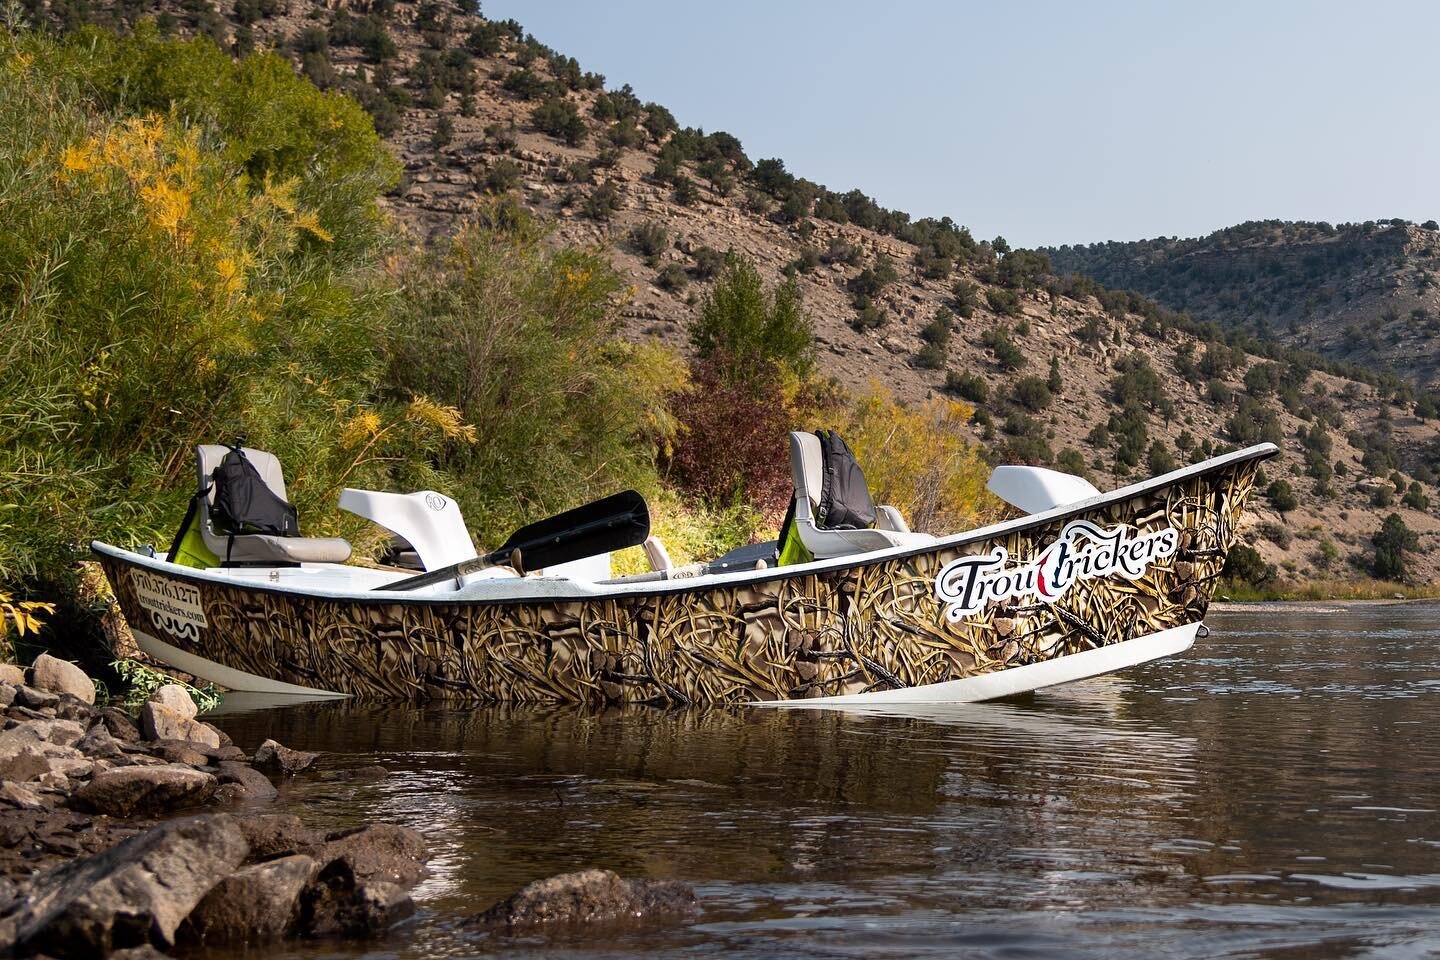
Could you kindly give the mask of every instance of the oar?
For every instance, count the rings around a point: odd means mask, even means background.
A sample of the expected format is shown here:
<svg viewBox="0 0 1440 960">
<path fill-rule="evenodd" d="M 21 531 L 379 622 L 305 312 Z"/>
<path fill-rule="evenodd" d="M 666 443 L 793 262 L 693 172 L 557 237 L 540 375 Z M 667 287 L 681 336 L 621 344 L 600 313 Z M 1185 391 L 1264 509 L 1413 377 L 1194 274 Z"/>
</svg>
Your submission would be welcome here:
<svg viewBox="0 0 1440 960">
<path fill-rule="evenodd" d="M 461 577 L 511 560 L 517 552 L 525 567 L 533 571 L 644 543 L 649 534 L 649 513 L 644 499 L 637 491 L 627 490 L 533 523 L 516 531 L 502 546 L 490 553 L 439 569 L 380 586 L 376 590 L 407 591 Z"/>
</svg>

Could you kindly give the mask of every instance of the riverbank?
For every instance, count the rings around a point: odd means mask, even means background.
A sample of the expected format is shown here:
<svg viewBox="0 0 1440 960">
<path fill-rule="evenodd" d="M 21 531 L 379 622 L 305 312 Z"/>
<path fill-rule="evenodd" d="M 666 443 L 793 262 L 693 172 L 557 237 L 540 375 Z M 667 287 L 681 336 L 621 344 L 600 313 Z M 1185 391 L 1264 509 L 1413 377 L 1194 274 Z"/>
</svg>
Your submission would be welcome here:
<svg viewBox="0 0 1440 960">
<path fill-rule="evenodd" d="M 1306 601 L 1324 602 L 1440 599 L 1440 582 L 1418 585 L 1376 580 L 1322 580 L 1298 582 L 1281 581 L 1261 587 L 1237 583 L 1223 583 L 1217 592 L 1216 602 L 1227 603 L 1233 602 Z"/>
<path fill-rule="evenodd" d="M 270 739 L 243 750 L 220 728 L 199 718 L 195 703 L 180 685 L 161 686 L 135 715 L 96 701 L 96 684 L 73 664 L 43 654 L 29 670 L 0 664 L 0 709 L 5 712 L 0 755 L 0 956 L 154 957 L 171 948 L 246 947 L 277 940 L 366 940 L 384 936 L 417 912 L 409 892 L 428 875 L 429 844 L 421 831 L 394 823 L 369 822 L 339 830 L 320 831 L 293 814 L 268 812 L 278 781 L 318 780 L 336 784 L 387 777 L 383 766 L 329 763 L 325 754 L 292 750 Z M 471 929 L 505 935 L 578 924 L 623 923 L 688 915 L 695 902 L 688 885 L 626 879 L 602 869 L 542 879 L 462 922 Z"/>
</svg>

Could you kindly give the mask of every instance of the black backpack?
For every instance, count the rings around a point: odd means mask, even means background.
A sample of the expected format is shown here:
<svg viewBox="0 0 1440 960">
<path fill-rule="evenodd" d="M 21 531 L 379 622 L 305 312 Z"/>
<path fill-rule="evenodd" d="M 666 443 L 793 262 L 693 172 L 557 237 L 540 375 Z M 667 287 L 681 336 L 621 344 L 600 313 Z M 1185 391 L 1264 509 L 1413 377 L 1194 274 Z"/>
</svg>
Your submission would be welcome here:
<svg viewBox="0 0 1440 960">
<path fill-rule="evenodd" d="M 266 534 L 287 537 L 299 536 L 297 509 L 274 493 L 245 455 L 241 446 L 234 445 L 213 472 L 211 479 L 215 492 L 211 515 L 221 532 L 234 536 L 248 534 Z"/>
<path fill-rule="evenodd" d="M 821 430 L 816 433 L 821 445 L 823 469 L 821 494 L 816 525 L 823 529 L 869 529 L 875 525 L 877 512 L 862 470 L 854 456 L 842 438 L 835 431 Z"/>
</svg>

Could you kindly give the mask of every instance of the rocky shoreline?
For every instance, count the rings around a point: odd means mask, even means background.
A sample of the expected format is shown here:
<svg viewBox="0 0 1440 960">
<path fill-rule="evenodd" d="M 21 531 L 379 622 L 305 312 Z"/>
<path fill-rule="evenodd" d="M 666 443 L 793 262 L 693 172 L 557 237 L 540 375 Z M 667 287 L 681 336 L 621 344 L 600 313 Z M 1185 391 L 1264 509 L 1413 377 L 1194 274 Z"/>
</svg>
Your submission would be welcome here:
<svg viewBox="0 0 1440 960">
<path fill-rule="evenodd" d="M 407 826 L 376 822 L 332 833 L 314 830 L 293 814 L 255 812 L 278 794 L 273 778 L 385 776 L 383 767 L 328 771 L 322 755 L 289 749 L 269 739 L 247 753 L 217 727 L 198 718 L 195 703 L 178 684 L 159 687 L 135 717 L 116 706 L 97 706 L 95 684 L 77 666 L 43 654 L 28 671 L 0 663 L 0 905 L 0 956 L 156 957 L 172 947 L 253 945 L 281 939 L 375 938 L 416 913 L 410 892 L 428 874 L 424 835 Z M 682 918 L 694 912 L 694 891 L 686 884 L 624 879 L 607 870 L 587 870 L 540 880 L 464 922 L 469 930 L 500 935 Z"/>
</svg>

